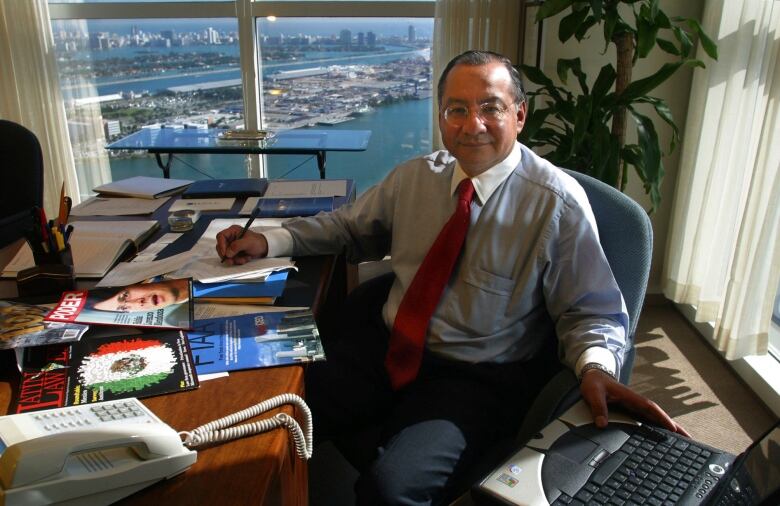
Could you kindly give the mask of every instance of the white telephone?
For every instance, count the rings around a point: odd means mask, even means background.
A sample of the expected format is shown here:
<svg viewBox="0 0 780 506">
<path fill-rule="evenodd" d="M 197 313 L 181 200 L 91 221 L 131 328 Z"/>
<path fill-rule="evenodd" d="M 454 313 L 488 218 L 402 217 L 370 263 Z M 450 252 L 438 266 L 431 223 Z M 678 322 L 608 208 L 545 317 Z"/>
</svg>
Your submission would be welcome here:
<svg viewBox="0 0 780 506">
<path fill-rule="evenodd" d="M 283 427 L 289 431 L 299 456 L 307 460 L 312 454 L 313 432 L 310 409 L 298 395 L 282 394 L 244 410 L 189 431 L 178 433 L 159 419 L 139 401 L 133 398 L 0 417 L 0 506 L 49 504 L 53 503 L 90 506 L 109 504 L 163 479 L 167 479 L 185 471 L 196 462 L 197 453 L 187 448 L 214 444 Z M 239 425 L 235 424 L 287 403 L 297 404 L 304 417 L 302 429 L 291 416 L 279 413 L 270 418 Z"/>
<path fill-rule="evenodd" d="M 161 421 L 136 399 L 124 399 L 73 407 L 0 417 L 0 504 L 7 506 L 57 503 L 86 505 L 109 504 L 163 479 L 172 477 L 186 470 L 196 461 L 197 453 L 184 447 L 177 432 Z"/>
</svg>

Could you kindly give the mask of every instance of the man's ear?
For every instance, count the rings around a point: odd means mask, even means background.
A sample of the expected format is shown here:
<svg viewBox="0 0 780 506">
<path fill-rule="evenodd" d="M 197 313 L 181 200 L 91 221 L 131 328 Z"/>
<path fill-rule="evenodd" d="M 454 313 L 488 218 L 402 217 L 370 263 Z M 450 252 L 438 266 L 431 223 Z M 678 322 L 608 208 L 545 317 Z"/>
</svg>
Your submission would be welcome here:
<svg viewBox="0 0 780 506">
<path fill-rule="evenodd" d="M 516 116 L 517 124 L 517 129 L 518 135 L 522 130 L 526 120 L 527 107 L 527 103 L 528 102 L 524 101 L 517 105 L 517 118 Z"/>
</svg>

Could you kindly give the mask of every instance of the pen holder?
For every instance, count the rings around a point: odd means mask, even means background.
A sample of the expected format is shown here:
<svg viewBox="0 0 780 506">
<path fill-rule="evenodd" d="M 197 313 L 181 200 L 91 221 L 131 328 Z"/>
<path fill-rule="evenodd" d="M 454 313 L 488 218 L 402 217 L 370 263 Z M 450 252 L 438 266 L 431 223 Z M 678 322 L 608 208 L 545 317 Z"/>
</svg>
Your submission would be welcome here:
<svg viewBox="0 0 780 506">
<path fill-rule="evenodd" d="M 72 254 L 69 244 L 62 251 L 46 253 L 39 252 L 34 254 L 36 265 L 30 268 L 24 269 L 17 273 L 17 289 L 20 297 L 30 297 L 46 295 L 58 295 L 65 291 L 75 289 L 75 283 Z"/>
</svg>

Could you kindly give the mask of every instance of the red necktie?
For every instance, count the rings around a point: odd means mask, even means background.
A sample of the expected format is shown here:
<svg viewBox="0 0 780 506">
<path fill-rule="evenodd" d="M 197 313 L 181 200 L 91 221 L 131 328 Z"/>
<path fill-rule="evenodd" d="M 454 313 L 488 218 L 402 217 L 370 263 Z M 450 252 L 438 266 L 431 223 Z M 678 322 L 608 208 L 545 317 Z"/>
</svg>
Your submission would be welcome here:
<svg viewBox="0 0 780 506">
<path fill-rule="evenodd" d="M 469 179 L 465 179 L 458 185 L 458 200 L 456 209 L 437 237 L 417 271 L 399 306 L 394 323 L 385 360 L 385 366 L 390 378 L 393 390 L 398 390 L 414 380 L 421 364 L 427 330 L 431 316 L 436 308 L 458 258 L 470 223 L 470 206 L 474 193 L 474 187 Z"/>
</svg>

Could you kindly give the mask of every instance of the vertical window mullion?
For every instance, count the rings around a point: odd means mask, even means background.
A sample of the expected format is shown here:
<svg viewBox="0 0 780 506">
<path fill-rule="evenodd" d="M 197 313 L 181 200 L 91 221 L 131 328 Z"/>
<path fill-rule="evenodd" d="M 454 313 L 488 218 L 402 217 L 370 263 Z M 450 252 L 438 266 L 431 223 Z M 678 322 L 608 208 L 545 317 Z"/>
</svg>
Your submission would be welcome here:
<svg viewBox="0 0 780 506">
<path fill-rule="evenodd" d="M 246 129 L 256 130 L 262 128 L 261 119 L 262 82 L 260 77 L 258 46 L 255 20 L 252 14 L 252 0 L 235 0 L 239 35 L 240 59 L 243 93 L 244 115 L 244 124 Z M 250 162 L 249 177 L 266 177 L 264 158 L 257 155 L 249 155 Z"/>
</svg>

